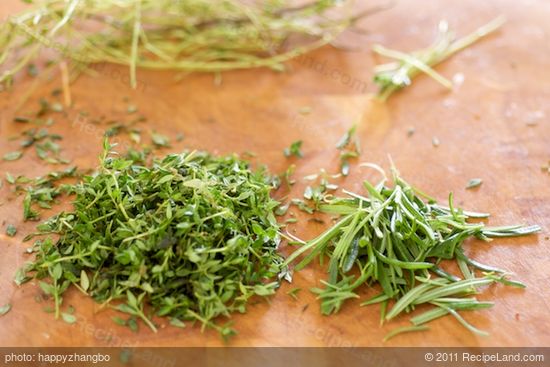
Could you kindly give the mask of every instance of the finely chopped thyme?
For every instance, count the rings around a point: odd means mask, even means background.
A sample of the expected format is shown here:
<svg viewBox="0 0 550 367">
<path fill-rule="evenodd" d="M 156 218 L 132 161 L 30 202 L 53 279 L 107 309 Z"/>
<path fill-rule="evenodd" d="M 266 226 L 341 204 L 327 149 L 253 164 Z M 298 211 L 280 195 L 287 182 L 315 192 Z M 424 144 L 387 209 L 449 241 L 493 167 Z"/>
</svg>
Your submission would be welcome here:
<svg viewBox="0 0 550 367">
<path fill-rule="evenodd" d="M 343 190 L 350 198 L 333 198 L 318 206 L 321 211 L 341 217 L 338 222 L 315 239 L 306 242 L 286 260 L 284 264 L 290 264 L 303 254 L 307 254 L 294 269 L 300 270 L 316 257 L 325 254 L 329 255 L 328 280 L 322 282 L 325 287 L 312 289 L 321 301 L 321 311 L 328 315 L 339 311 L 345 300 L 359 297 L 355 290 L 363 284 L 373 285 L 378 284 L 382 292 L 361 305 L 381 304 L 381 322 L 390 320 L 404 312 L 412 312 L 418 305 L 427 304 L 435 307 L 411 318 L 412 326 L 392 331 L 386 339 L 403 332 L 425 330 L 424 324 L 437 318 L 450 314 L 471 331 L 483 335 L 487 334 L 464 321 L 457 311 L 481 309 L 491 307 L 493 303 L 478 301 L 474 296 L 478 287 L 498 282 L 513 286 L 524 287 L 521 283 L 505 279 L 506 272 L 497 268 L 479 263 L 467 256 L 463 248 L 463 242 L 471 236 L 488 242 L 492 238 L 528 235 L 540 231 L 540 226 L 519 226 L 487 227 L 482 223 L 469 223 L 468 219 L 487 218 L 488 214 L 468 212 L 454 207 L 452 195 L 449 196 L 449 207 L 438 205 L 432 198 L 426 203 L 422 198 L 426 196 L 408 185 L 393 168 L 394 187 L 386 186 L 386 177 L 375 186 L 365 180 L 364 186 L 368 193 L 368 197 Z M 442 260 L 454 260 L 463 276 L 458 277 L 444 270 L 441 266 Z M 473 269 L 482 270 L 482 276 L 478 277 Z M 393 301 L 393 307 L 387 311 L 389 301 Z M 369 165 L 383 173 L 379 166 Z"/>
<path fill-rule="evenodd" d="M 34 244 L 36 259 L 25 266 L 16 276 L 17 284 L 36 277 L 43 291 L 54 299 L 56 317 L 60 316 L 64 293 L 71 284 L 101 303 L 141 319 L 154 331 L 158 329 L 152 319 L 153 314 L 170 317 L 180 328 L 184 320 L 196 321 L 216 329 L 226 338 L 236 332 L 228 325 L 220 326 L 212 320 L 219 316 L 229 317 L 232 312 L 245 312 L 247 301 L 254 296 L 268 296 L 274 293 L 285 273 L 282 266 L 283 258 L 276 253 L 279 242 L 278 227 L 273 212 L 279 203 L 270 198 L 272 179 L 264 170 L 252 171 L 247 163 L 234 156 L 216 157 L 200 152 L 172 154 L 147 166 L 115 155 L 106 140 L 99 171 L 75 185 L 74 211 L 56 215 L 37 227 L 40 235 L 56 234 L 56 241 L 44 236 Z"/>
</svg>

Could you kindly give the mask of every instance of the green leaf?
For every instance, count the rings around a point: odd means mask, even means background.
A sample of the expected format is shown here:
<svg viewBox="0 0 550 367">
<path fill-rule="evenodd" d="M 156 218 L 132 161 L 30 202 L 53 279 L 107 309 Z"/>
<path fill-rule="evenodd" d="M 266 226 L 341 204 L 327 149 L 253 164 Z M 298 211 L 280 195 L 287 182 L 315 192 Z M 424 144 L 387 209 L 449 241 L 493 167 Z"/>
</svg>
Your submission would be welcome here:
<svg viewBox="0 0 550 367">
<path fill-rule="evenodd" d="M 355 135 L 356 129 L 356 125 L 353 125 L 340 139 L 336 145 L 336 148 L 341 150 L 342 149 L 349 145 L 352 139 Z"/>
<path fill-rule="evenodd" d="M 74 315 L 67 313 L 62 312 L 61 314 L 62 320 L 69 324 L 74 324 L 77 320 L 77 319 Z"/>
<path fill-rule="evenodd" d="M 31 278 L 26 275 L 26 271 L 25 268 L 22 267 L 17 270 L 14 278 L 14 282 L 19 286 L 26 282 L 30 280 Z"/>
<path fill-rule="evenodd" d="M 127 293 L 127 297 L 128 305 L 133 308 L 136 309 L 138 308 L 138 303 L 136 298 L 132 292 L 128 290 Z"/>
<path fill-rule="evenodd" d="M 61 279 L 62 274 L 63 270 L 61 265 L 60 263 L 56 263 L 51 269 L 51 274 L 53 279 L 57 280 Z"/>
<path fill-rule="evenodd" d="M 5 304 L 5 305 L 0 307 L 0 316 L 2 316 L 8 313 L 11 309 L 11 304 Z"/>
<path fill-rule="evenodd" d="M 120 304 L 116 306 L 115 309 L 121 312 L 133 315 L 137 315 L 137 311 L 133 308 L 126 304 Z"/>
<path fill-rule="evenodd" d="M 291 143 L 290 147 L 284 149 L 283 153 L 285 157 L 289 157 L 294 156 L 300 158 L 304 157 L 303 156 L 303 151 L 302 153 L 301 149 L 303 142 L 302 140 L 298 140 Z"/>
<path fill-rule="evenodd" d="M 158 182 L 157 182 L 159 185 L 162 184 L 169 182 L 174 178 L 174 175 L 167 175 L 158 180 Z"/>
<path fill-rule="evenodd" d="M 39 285 L 45 294 L 50 295 L 56 294 L 55 293 L 56 291 L 54 286 L 48 283 L 44 282 L 40 281 L 42 282 L 39 282 Z"/>
<path fill-rule="evenodd" d="M 121 326 L 127 326 L 127 321 L 121 317 L 115 316 L 111 318 L 115 323 Z"/>
<path fill-rule="evenodd" d="M 6 229 L 6 233 L 9 237 L 13 237 L 15 236 L 17 232 L 17 228 L 13 225 L 9 224 Z"/>
<path fill-rule="evenodd" d="M 85 270 L 83 269 L 81 270 L 80 279 L 80 284 L 81 288 L 85 291 L 87 291 L 89 288 L 90 282 L 89 284 L 89 279 Z"/>
<path fill-rule="evenodd" d="M 170 145 L 169 139 L 165 136 L 158 133 L 152 133 L 151 138 L 152 138 L 152 142 L 158 147 L 169 147 Z"/>
<path fill-rule="evenodd" d="M 15 177 L 8 172 L 5 173 L 7 182 L 11 184 L 15 184 L 16 182 L 16 181 Z"/>
<path fill-rule="evenodd" d="M 482 183 L 483 182 L 482 179 L 478 178 L 474 178 L 470 180 L 466 186 L 466 189 L 472 189 L 480 186 Z"/>
<path fill-rule="evenodd" d="M 4 154 L 3 159 L 3 160 L 8 161 L 14 161 L 19 159 L 23 156 L 23 152 L 19 151 L 13 151 L 15 152 L 11 152 Z"/>
<path fill-rule="evenodd" d="M 127 320 L 127 325 L 130 329 L 131 330 L 136 333 L 137 331 L 138 333 L 139 327 L 137 321 L 135 317 L 131 317 L 131 318 Z"/>
<path fill-rule="evenodd" d="M 174 326 L 175 327 L 181 328 L 185 328 L 186 325 L 179 319 L 177 318 L 171 318 L 170 321 L 170 325 Z"/>
</svg>

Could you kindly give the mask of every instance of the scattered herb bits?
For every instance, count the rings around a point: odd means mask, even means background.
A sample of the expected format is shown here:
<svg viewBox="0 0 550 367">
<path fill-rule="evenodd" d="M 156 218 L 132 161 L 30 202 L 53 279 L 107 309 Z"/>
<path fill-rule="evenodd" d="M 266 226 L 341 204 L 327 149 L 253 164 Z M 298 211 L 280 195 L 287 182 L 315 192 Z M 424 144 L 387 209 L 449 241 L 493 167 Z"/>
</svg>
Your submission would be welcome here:
<svg viewBox="0 0 550 367">
<path fill-rule="evenodd" d="M 14 161 L 19 159 L 23 156 L 23 152 L 19 151 L 14 151 L 4 154 L 3 159 L 3 160 L 8 161 Z"/>
<path fill-rule="evenodd" d="M 14 225 L 10 224 L 9 224 L 6 229 L 6 235 L 10 236 L 8 237 L 13 237 L 15 236 L 17 232 L 17 228 Z"/>
<path fill-rule="evenodd" d="M 350 165 L 349 160 L 359 157 L 361 153 L 361 148 L 359 139 L 356 134 L 357 125 L 353 125 L 340 139 L 335 147 L 340 151 L 340 171 L 343 176 L 349 175 L 350 169 Z"/>
<path fill-rule="evenodd" d="M 466 189 L 473 189 L 479 187 L 483 182 L 483 180 L 479 178 L 474 178 L 470 180 L 469 181 L 466 186 Z"/>
<path fill-rule="evenodd" d="M 51 208 L 57 198 L 64 193 L 69 194 L 73 193 L 73 186 L 66 184 L 59 184 L 60 180 L 68 178 L 75 178 L 80 175 L 76 167 L 70 167 L 62 171 L 53 171 L 44 176 L 33 179 L 26 179 L 27 186 L 21 186 L 17 188 L 18 191 L 22 190 L 26 192 L 23 202 L 23 217 L 25 221 L 32 220 L 40 220 L 40 214 L 37 208 L 47 209 Z"/>
<path fill-rule="evenodd" d="M 61 315 L 63 321 L 69 324 L 74 324 L 77 320 L 77 318 L 73 315 L 69 313 L 62 312 Z"/>
<path fill-rule="evenodd" d="M 14 117 L 13 121 L 19 123 L 27 123 L 31 121 L 31 119 L 27 117 L 19 116 L 15 116 L 17 117 Z"/>
<path fill-rule="evenodd" d="M 157 147 L 170 147 L 170 143 L 169 139 L 165 136 L 161 134 L 153 132 L 151 135 L 151 137 L 153 144 Z"/>
<path fill-rule="evenodd" d="M 277 252 L 279 242 L 278 227 L 273 212 L 279 203 L 270 198 L 272 178 L 263 170 L 252 171 L 248 164 L 235 156 L 215 157 L 203 152 L 172 154 L 149 165 L 142 165 L 114 154 L 106 141 L 98 173 L 83 178 L 75 187 L 74 211 L 58 214 L 39 226 L 37 234 L 57 234 L 57 241 L 46 236 L 35 244 L 36 257 L 17 277 L 19 283 L 34 277 L 42 280 L 39 286 L 54 299 L 57 316 L 63 301 L 62 295 L 71 284 L 78 286 L 96 300 L 139 319 L 156 331 L 152 315 L 167 316 L 173 319 L 197 321 L 218 330 L 224 338 L 234 333 L 233 329 L 214 320 L 219 316 L 229 317 L 232 312 L 245 312 L 248 300 L 255 296 L 265 297 L 274 293 L 285 273 L 280 271 L 283 259 Z"/>
<path fill-rule="evenodd" d="M 491 307 L 491 303 L 478 301 L 475 297 L 476 287 L 497 282 L 522 288 L 522 284 L 505 279 L 506 272 L 497 268 L 479 263 L 467 256 L 462 245 L 467 238 L 473 237 L 487 241 L 492 238 L 528 235 L 541 231 L 539 226 L 516 226 L 488 227 L 481 223 L 469 223 L 471 219 L 486 218 L 489 214 L 469 212 L 454 207 L 452 193 L 449 197 L 448 207 L 440 206 L 432 200 L 425 202 L 422 198 L 427 196 L 418 193 L 393 170 L 393 187 L 386 186 L 386 179 L 374 185 L 365 180 L 364 185 L 369 197 L 344 190 L 348 198 L 333 198 L 319 206 L 320 211 L 341 216 L 338 222 L 315 239 L 306 242 L 287 259 L 285 264 L 290 264 L 303 254 L 307 254 L 295 267 L 299 271 L 316 257 L 325 254 L 329 256 L 328 281 L 322 281 L 324 288 L 313 288 L 321 302 L 321 309 L 324 314 L 337 313 L 346 300 L 359 297 L 354 291 L 363 284 L 379 284 L 382 293 L 366 301 L 362 305 L 382 303 L 381 321 L 388 321 L 405 312 L 412 312 L 418 305 L 429 304 L 435 307 L 423 314 L 413 317 L 411 326 L 392 332 L 387 338 L 394 337 L 397 333 L 425 329 L 424 324 L 434 319 L 450 314 L 471 331 L 483 335 L 485 333 L 468 324 L 457 312 Z M 441 267 L 441 260 L 454 260 L 463 274 L 461 278 L 451 274 Z M 475 274 L 474 269 L 481 270 L 481 277 Z M 391 309 L 387 310 L 389 301 L 394 301 Z"/>
<path fill-rule="evenodd" d="M 175 327 L 181 328 L 185 328 L 185 323 L 180 320 L 176 318 L 171 318 L 170 321 L 170 325 L 171 325 Z"/>
<path fill-rule="evenodd" d="M 298 298 L 298 294 L 301 290 L 301 288 L 294 288 L 290 290 L 285 293 L 295 300 L 299 299 Z"/>
<path fill-rule="evenodd" d="M 304 157 L 303 156 L 303 151 L 302 153 L 301 148 L 303 143 L 302 139 L 297 141 L 293 142 L 290 146 L 284 149 L 283 153 L 285 157 L 289 157 L 294 156 L 300 158 Z"/>
<path fill-rule="evenodd" d="M 118 325 L 123 326 L 127 326 L 127 320 L 124 319 L 120 317 L 116 316 L 114 317 L 112 317 L 112 321 Z"/>
<path fill-rule="evenodd" d="M 2 316 L 8 313 L 11 309 L 11 304 L 5 304 L 5 305 L 0 307 L 0 316 Z"/>
</svg>

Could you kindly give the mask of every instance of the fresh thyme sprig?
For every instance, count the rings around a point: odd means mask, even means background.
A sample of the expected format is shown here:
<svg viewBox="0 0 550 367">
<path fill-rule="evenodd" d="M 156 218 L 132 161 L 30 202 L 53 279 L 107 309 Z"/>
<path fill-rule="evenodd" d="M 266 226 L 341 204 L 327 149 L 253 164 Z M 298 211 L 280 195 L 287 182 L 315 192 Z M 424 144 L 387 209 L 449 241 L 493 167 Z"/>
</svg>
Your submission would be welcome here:
<svg viewBox="0 0 550 367">
<path fill-rule="evenodd" d="M 319 206 L 320 210 L 330 214 L 342 216 L 339 221 L 315 239 L 306 242 L 288 257 L 284 264 L 288 265 L 305 255 L 294 268 L 300 270 L 320 254 L 329 254 L 328 281 L 322 281 L 325 287 L 312 289 L 321 301 L 321 311 L 328 315 L 339 311 L 345 300 L 358 297 L 355 291 L 359 286 L 379 284 L 382 293 L 367 301 L 363 305 L 382 303 L 381 321 L 391 320 L 403 312 L 412 312 L 419 304 L 429 304 L 438 307 L 410 320 L 416 328 L 407 328 L 402 331 L 421 330 L 420 325 L 450 313 L 470 330 L 482 334 L 462 318 L 456 311 L 486 308 L 492 304 L 465 297 L 476 293 L 476 288 L 496 282 L 517 286 L 523 285 L 505 279 L 506 272 L 497 268 L 479 263 L 471 259 L 464 253 L 463 244 L 466 239 L 473 237 L 486 241 L 496 237 L 508 237 L 528 235 L 540 231 L 540 226 L 519 226 L 488 227 L 481 223 L 470 223 L 471 219 L 486 218 L 489 214 L 469 212 L 454 207 L 453 197 L 450 193 L 448 208 L 431 201 L 425 202 L 422 198 L 427 196 L 412 188 L 393 168 L 393 187 L 386 186 L 386 177 L 375 185 L 364 181 L 367 196 L 345 191 L 349 198 L 335 198 Z M 447 272 L 439 266 L 442 260 L 455 260 L 461 270 L 463 279 Z M 477 278 L 474 272 L 476 268 L 484 271 L 483 276 Z M 391 299 L 395 302 L 392 308 L 386 313 L 387 304 Z M 378 166 L 368 165 L 382 172 Z"/>
<path fill-rule="evenodd" d="M 76 194 L 73 211 L 57 215 L 40 225 L 38 235 L 56 234 L 56 242 L 49 237 L 37 241 L 33 248 L 37 258 L 17 274 L 16 281 L 19 285 L 32 277 L 51 280 L 39 282 L 43 291 L 54 298 L 56 316 L 59 316 L 65 290 L 72 285 L 104 305 L 114 304 L 113 308 L 139 318 L 155 332 L 157 328 L 152 318 L 153 313 L 174 319 L 195 321 L 216 329 L 226 338 L 235 332 L 229 325 L 220 326 L 215 320 L 218 316 L 230 317 L 232 312 L 245 312 L 248 299 L 254 296 L 264 297 L 273 294 L 279 283 L 277 277 L 286 275 L 281 271 L 283 258 L 276 253 L 279 242 L 278 227 L 273 212 L 278 203 L 269 197 L 272 187 L 271 178 L 264 170 L 252 171 L 247 163 L 234 156 L 216 157 L 200 152 L 173 154 L 147 165 L 115 155 L 106 140 L 99 171 L 72 187 Z"/>
<path fill-rule="evenodd" d="M 247 3 L 239 0 L 212 1 L 208 0 L 187 0 L 183 1 L 165 0 L 40 0 L 34 2 L 30 9 L 9 19 L 0 29 L 0 66 L 10 65 L 0 75 L 0 82 L 10 82 L 15 74 L 24 69 L 37 57 L 42 49 L 49 48 L 59 52 L 62 58 L 71 60 L 80 65 L 101 62 L 107 62 L 129 66 L 132 87 L 137 85 L 137 68 L 181 70 L 191 72 L 215 72 L 236 69 L 264 67 L 282 71 L 284 62 L 328 43 L 362 16 L 354 17 L 342 12 L 342 2 L 334 0 L 317 0 L 295 7 L 284 1 Z M 288 39 L 295 36 L 305 38 L 301 44 L 289 44 Z M 328 17 L 329 10 L 339 9 L 339 16 Z"/>
<path fill-rule="evenodd" d="M 472 33 L 460 39 L 456 39 L 454 32 L 450 31 L 447 21 L 441 21 L 438 28 L 438 36 L 435 42 L 429 47 L 409 53 L 388 49 L 380 45 L 373 45 L 373 51 L 383 56 L 396 60 L 397 61 L 377 66 L 373 69 L 375 73 L 374 82 L 380 86 L 378 96 L 381 100 L 385 100 L 394 92 L 411 84 L 414 77 L 423 72 L 435 80 L 448 89 L 452 89 L 452 83 L 432 68 L 456 53 L 471 45 L 500 28 L 505 23 L 505 18 L 501 16 L 481 27 Z"/>
</svg>

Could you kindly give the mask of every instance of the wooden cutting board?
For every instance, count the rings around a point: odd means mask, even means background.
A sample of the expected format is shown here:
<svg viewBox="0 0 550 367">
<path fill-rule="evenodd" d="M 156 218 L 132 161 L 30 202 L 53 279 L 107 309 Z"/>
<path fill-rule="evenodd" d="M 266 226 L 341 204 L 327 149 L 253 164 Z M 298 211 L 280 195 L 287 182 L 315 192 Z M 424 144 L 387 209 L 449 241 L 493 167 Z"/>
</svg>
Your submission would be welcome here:
<svg viewBox="0 0 550 367">
<path fill-rule="evenodd" d="M 493 309 L 464 314 L 468 321 L 492 334 L 488 337 L 474 336 L 449 316 L 432 323 L 430 332 L 403 335 L 383 344 L 382 337 L 393 328 L 407 324 L 408 316 L 380 327 L 378 307 L 358 307 L 359 301 L 347 303 L 337 316 L 321 316 L 318 303 L 307 290 L 326 277 L 323 270 L 315 266 L 294 274 L 294 285 L 287 284 L 269 301 L 252 305 L 246 314 L 233 316 L 239 335 L 228 343 L 233 346 L 546 346 L 550 344 L 549 292 L 550 242 L 547 236 L 550 223 L 550 175 L 540 170 L 550 159 L 550 2 L 542 0 L 440 1 L 400 0 L 390 9 L 366 19 L 359 25 L 364 32 L 347 31 L 338 42 L 339 48 L 326 47 L 291 63 L 288 73 L 254 70 L 223 73 L 221 86 L 215 85 L 213 75 L 188 75 L 175 82 L 173 73 L 138 71 L 139 89 L 131 90 L 126 69 L 110 66 L 96 68 L 97 76 L 82 76 L 71 87 L 74 108 L 53 116 L 56 122 L 50 130 L 64 134 L 63 153 L 80 167 L 95 167 L 104 125 L 92 123 L 102 116 L 115 120 L 128 119 L 127 106 L 134 103 L 148 120 L 140 126 L 174 137 L 183 132 L 185 139 L 168 150 L 205 149 L 220 153 L 251 151 L 274 172 L 283 172 L 289 163 L 281 151 L 294 140 L 303 139 L 305 156 L 297 164 L 296 178 L 325 169 L 332 173 L 338 170 L 338 155 L 334 145 L 353 122 L 360 121 L 360 136 L 364 150 L 361 161 L 375 162 L 387 168 L 389 154 L 405 179 L 443 201 L 452 190 L 458 204 L 468 209 L 491 212 L 490 225 L 520 223 L 539 224 L 544 228 L 540 235 L 488 243 L 470 241 L 465 246 L 469 254 L 480 261 L 510 270 L 528 286 L 524 291 L 497 285 L 484 290 L 479 298 L 496 302 Z M 76 292 L 69 292 L 64 304 L 74 306 L 79 322 L 71 325 L 53 319 L 34 298 L 41 293 L 34 281 L 18 288 L 12 281 L 15 270 L 30 258 L 22 239 L 36 223 L 22 223 L 22 200 L 5 183 L 1 189 L 0 224 L 0 304 L 11 303 L 14 309 L 0 319 L 0 345 L 5 346 L 215 346 L 224 344 L 216 332 L 192 326 L 182 330 L 166 325 L 166 320 L 157 320 L 163 327 L 156 335 L 142 325 L 138 334 L 112 323 L 110 311 L 98 312 L 98 304 Z M 384 104 L 373 102 L 372 66 L 381 61 L 369 51 L 374 42 L 407 52 L 432 42 L 438 21 L 446 18 L 461 36 L 501 14 L 510 19 L 501 31 L 461 53 L 437 68 L 442 75 L 464 81 L 450 92 L 423 75 L 413 85 Z M 0 94 L 0 155 L 15 149 L 18 143 L 7 139 L 25 128 L 12 122 L 14 116 L 36 108 L 39 99 L 61 85 L 57 70 L 50 79 L 44 76 L 34 89 L 32 79 L 22 78 L 13 92 Z M 0 176 L 7 172 L 34 177 L 53 169 L 30 153 L 17 162 L 0 162 Z M 374 177 L 371 171 L 354 166 L 349 177 L 340 183 L 348 189 L 361 190 L 362 179 Z M 326 227 L 304 220 L 289 228 L 299 237 L 309 240 Z M 1 19 L 20 8 L 18 0 L 3 0 L 0 6 Z M 465 190 L 468 180 L 475 177 L 484 179 L 480 189 Z M 18 234 L 13 239 L 4 235 L 7 223 L 18 225 Z M 304 288 L 296 301 L 285 293 L 294 286 Z M 290 194 L 300 198 L 305 183 L 300 180 Z M 365 288 L 360 291 L 362 300 L 374 294 L 376 290 Z M 18 112 L 17 105 L 26 94 L 30 98 Z M 76 119 L 79 111 L 88 111 L 88 118 Z M 407 131 L 413 126 L 416 132 L 408 138 Z M 437 148 L 432 143 L 434 137 L 441 142 Z M 312 110 L 304 115 L 304 106 Z"/>
</svg>

